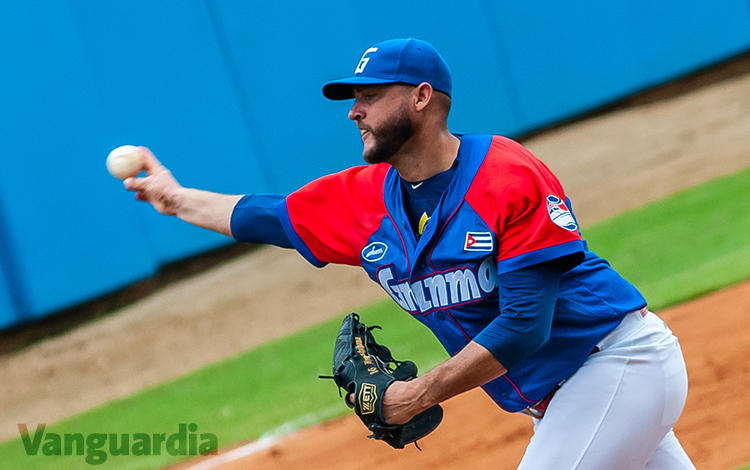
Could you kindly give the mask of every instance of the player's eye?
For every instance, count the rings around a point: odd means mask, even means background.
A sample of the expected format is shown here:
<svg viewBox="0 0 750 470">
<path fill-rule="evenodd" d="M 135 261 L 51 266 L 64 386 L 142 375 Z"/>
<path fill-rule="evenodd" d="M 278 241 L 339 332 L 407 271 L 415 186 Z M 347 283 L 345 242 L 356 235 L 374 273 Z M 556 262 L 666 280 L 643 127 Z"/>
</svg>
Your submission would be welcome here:
<svg viewBox="0 0 750 470">
<path fill-rule="evenodd" d="M 366 104 L 370 104 L 377 100 L 380 96 L 380 94 L 377 90 L 373 90 L 368 88 L 368 89 L 363 90 L 356 96 L 357 100 L 361 102 Z"/>
</svg>

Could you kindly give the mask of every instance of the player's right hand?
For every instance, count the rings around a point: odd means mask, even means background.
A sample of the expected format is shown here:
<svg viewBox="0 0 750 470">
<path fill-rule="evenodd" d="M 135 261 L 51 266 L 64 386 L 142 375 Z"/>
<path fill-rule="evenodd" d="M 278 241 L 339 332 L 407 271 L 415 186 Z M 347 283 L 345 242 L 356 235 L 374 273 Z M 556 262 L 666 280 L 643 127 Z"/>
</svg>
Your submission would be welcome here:
<svg viewBox="0 0 750 470">
<path fill-rule="evenodd" d="M 135 197 L 138 200 L 150 203 L 159 212 L 166 215 L 176 215 L 177 209 L 177 196 L 182 187 L 172 175 L 170 171 L 159 162 L 151 151 L 145 147 L 139 147 L 140 152 L 141 150 L 146 173 L 146 177 L 132 177 L 124 180 L 124 185 L 127 190 L 136 192 Z"/>
</svg>

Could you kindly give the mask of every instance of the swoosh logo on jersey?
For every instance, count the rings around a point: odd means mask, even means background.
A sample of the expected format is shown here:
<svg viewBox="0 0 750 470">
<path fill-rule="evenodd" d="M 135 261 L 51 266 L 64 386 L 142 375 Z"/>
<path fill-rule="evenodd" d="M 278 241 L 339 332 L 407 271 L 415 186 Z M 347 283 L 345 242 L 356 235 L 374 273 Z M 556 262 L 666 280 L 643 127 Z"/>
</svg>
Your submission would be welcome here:
<svg viewBox="0 0 750 470">
<path fill-rule="evenodd" d="M 547 207 L 550 218 L 555 224 L 568 231 L 574 231 L 578 229 L 578 226 L 575 219 L 563 200 L 558 197 L 550 194 L 546 199 L 547 201 Z"/>
<path fill-rule="evenodd" d="M 423 180 L 422 182 L 421 182 L 417 184 L 411 184 L 412 189 L 416 189 L 420 187 L 424 182 Z"/>
<path fill-rule="evenodd" d="M 381 242 L 373 242 L 369 244 L 362 250 L 361 255 L 364 260 L 370 262 L 375 262 L 380 260 L 384 257 L 386 252 L 388 248 L 386 244 Z"/>
</svg>

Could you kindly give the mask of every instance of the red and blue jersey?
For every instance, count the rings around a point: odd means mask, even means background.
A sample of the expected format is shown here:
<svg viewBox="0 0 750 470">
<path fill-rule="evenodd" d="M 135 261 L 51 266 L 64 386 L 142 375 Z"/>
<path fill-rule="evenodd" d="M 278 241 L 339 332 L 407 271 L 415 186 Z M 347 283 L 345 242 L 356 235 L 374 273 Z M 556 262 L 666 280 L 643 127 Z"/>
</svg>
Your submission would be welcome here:
<svg viewBox="0 0 750 470">
<path fill-rule="evenodd" d="M 406 311 L 429 328 L 452 356 L 501 315 L 497 276 L 501 274 L 555 260 L 570 259 L 584 260 L 561 275 L 549 339 L 540 349 L 511 367 L 506 374 L 482 387 L 497 404 L 509 411 L 519 411 L 543 399 L 554 387 L 574 373 L 588 357 L 597 343 L 617 326 L 626 313 L 647 305 L 641 294 L 610 267 L 608 263 L 587 249 L 562 187 L 550 170 L 520 144 L 500 136 L 462 135 L 455 173 L 419 239 L 414 234 L 403 205 L 403 191 L 397 171 L 387 164 L 356 167 L 318 179 L 286 197 L 278 207 L 278 215 L 290 243 L 314 266 L 336 263 L 360 266 Z"/>
</svg>

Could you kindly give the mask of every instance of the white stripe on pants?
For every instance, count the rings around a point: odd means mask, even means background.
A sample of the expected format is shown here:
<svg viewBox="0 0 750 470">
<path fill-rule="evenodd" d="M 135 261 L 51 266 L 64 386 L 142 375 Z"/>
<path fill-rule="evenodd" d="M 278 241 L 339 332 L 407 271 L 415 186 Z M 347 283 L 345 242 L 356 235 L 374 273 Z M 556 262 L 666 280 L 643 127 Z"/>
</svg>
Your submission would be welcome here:
<svg viewBox="0 0 750 470">
<path fill-rule="evenodd" d="M 600 351 L 592 355 L 584 364 L 554 395 L 543 418 L 535 421 L 534 433 L 519 467 L 520 470 L 636 470 L 648 469 L 673 470 L 695 469 L 671 429 L 681 413 L 687 396 L 687 374 L 681 350 L 676 337 L 656 315 L 650 312 L 645 317 L 638 312 L 632 312 L 626 316 L 622 323 L 599 344 Z"/>
</svg>

